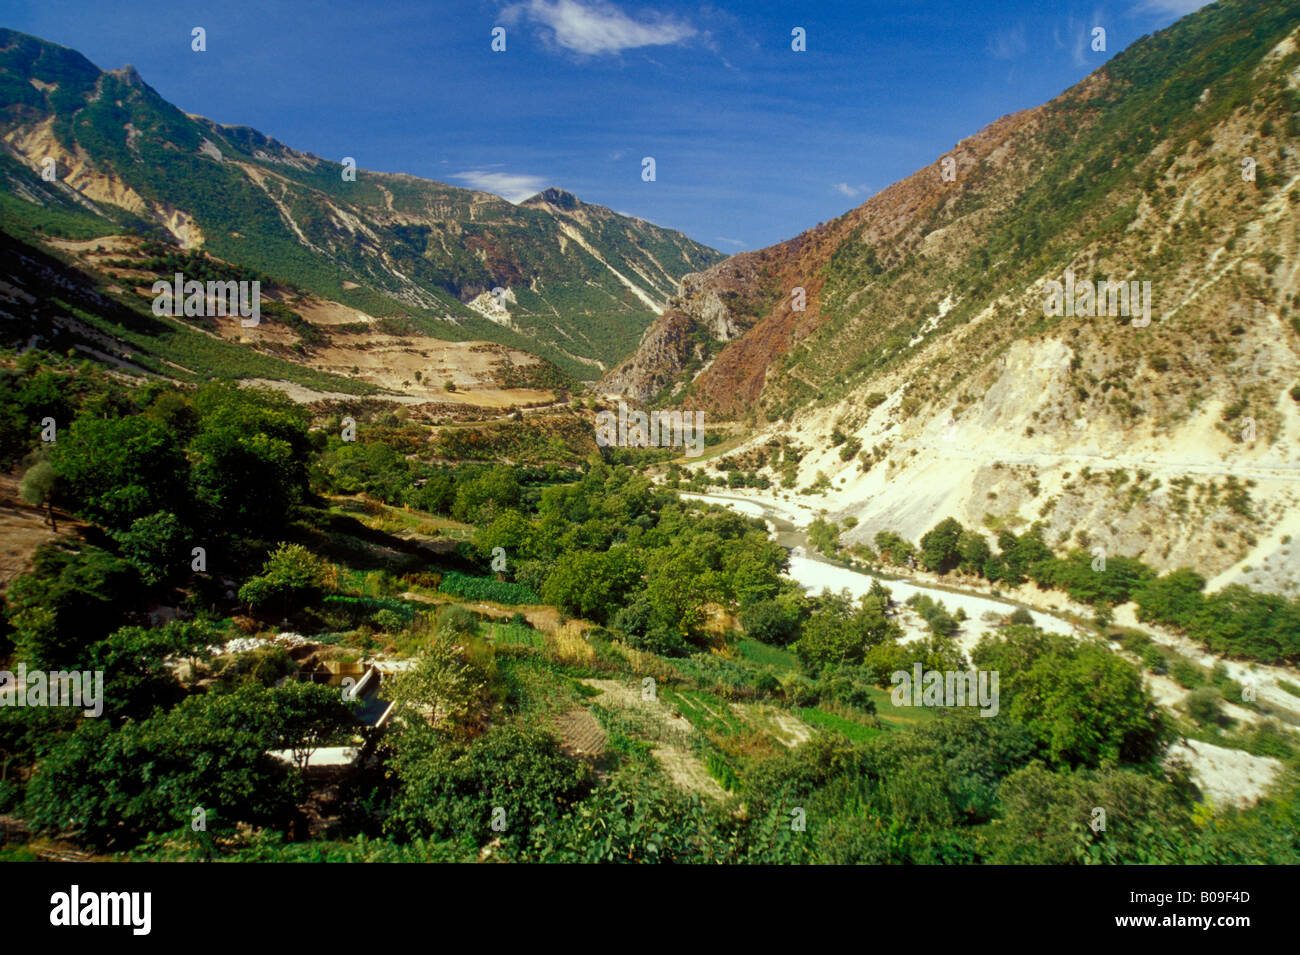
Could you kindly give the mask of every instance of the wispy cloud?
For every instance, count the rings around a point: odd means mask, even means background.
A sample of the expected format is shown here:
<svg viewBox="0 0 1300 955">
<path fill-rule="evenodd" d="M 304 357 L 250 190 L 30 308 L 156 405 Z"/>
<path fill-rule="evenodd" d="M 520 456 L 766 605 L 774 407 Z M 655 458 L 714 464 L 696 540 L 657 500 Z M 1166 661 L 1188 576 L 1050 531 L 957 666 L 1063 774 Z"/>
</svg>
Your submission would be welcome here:
<svg viewBox="0 0 1300 955">
<path fill-rule="evenodd" d="M 1017 58 L 1027 52 L 1029 48 L 1024 23 L 1018 23 L 1013 28 L 999 30 L 988 38 L 988 51 L 993 58 L 1003 60 L 1009 60 Z"/>
<path fill-rule="evenodd" d="M 604 0 L 527 0 L 504 8 L 501 15 L 502 22 L 512 24 L 526 20 L 540 27 L 545 40 L 576 53 L 590 55 L 608 55 L 639 47 L 673 45 L 696 35 L 698 31 L 688 23 L 666 15 L 654 14 L 635 19 Z"/>
<path fill-rule="evenodd" d="M 716 236 L 714 241 L 738 248 L 743 248 L 748 244 L 744 241 L 720 236 Z"/>
<path fill-rule="evenodd" d="M 548 186 L 548 181 L 538 176 L 481 170 L 470 170 L 464 172 L 453 174 L 451 178 L 461 181 L 471 188 L 497 194 L 512 202 L 517 203 L 540 192 Z"/>
<path fill-rule="evenodd" d="M 1141 0 L 1134 9 L 1139 12 L 1156 12 L 1174 14 L 1180 16 L 1190 13 L 1207 5 L 1212 0 Z"/>
<path fill-rule="evenodd" d="M 1095 13 L 1091 21 L 1068 17 L 1064 40 L 1059 27 L 1053 29 L 1053 38 L 1057 49 L 1068 49 L 1074 66 L 1100 65 L 1100 61 L 1108 54 L 1102 53 L 1092 53 L 1091 46 L 1093 41 L 1092 29 L 1097 26 L 1106 26 Z"/>
<path fill-rule="evenodd" d="M 832 188 L 847 197 L 852 198 L 860 195 L 869 191 L 869 187 L 866 184 L 852 185 L 846 182 L 841 182 L 832 184 Z"/>
</svg>

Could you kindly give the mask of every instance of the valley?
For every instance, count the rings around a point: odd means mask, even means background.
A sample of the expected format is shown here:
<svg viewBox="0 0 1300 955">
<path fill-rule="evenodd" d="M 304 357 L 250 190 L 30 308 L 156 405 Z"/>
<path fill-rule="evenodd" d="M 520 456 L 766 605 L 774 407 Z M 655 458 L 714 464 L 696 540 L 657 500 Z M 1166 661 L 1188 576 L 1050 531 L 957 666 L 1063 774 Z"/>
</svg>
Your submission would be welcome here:
<svg viewBox="0 0 1300 955">
<path fill-rule="evenodd" d="M 950 146 L 933 138 L 931 108 L 970 101 L 932 82 L 909 41 L 872 64 L 903 62 L 924 96 L 889 115 L 931 153 L 882 189 L 863 149 L 850 171 L 734 137 L 810 97 L 809 150 L 853 140 L 835 100 L 881 101 L 873 73 L 813 32 L 762 19 L 783 59 L 734 67 L 769 41 L 731 36 L 713 8 L 651 17 L 580 1 L 510 6 L 490 48 L 441 32 L 433 90 L 468 89 L 454 122 L 372 124 L 426 95 L 391 79 L 306 137 L 283 102 L 260 96 L 251 108 L 342 163 L 174 105 L 159 88 L 194 96 L 217 56 L 149 67 L 102 69 L 75 48 L 0 27 L 0 861 L 559 863 L 972 866 L 1300 864 L 1300 1 L 1216 0 L 1073 69 L 1038 105 L 1005 114 L 1007 65 L 1031 51 L 1014 30 L 991 37 L 983 89 L 997 110 Z M 92 715 L 28 696 L 26 676 L 71 671 L 103 677 L 103 708 Z M 739 227 L 770 205 L 782 240 L 754 249 Z M 718 81 L 674 87 L 649 47 Z M 357 165 L 389 148 L 439 179 Z M 828 219 L 788 175 L 803 167 L 836 202 Z M 728 236 L 689 235 L 641 217 L 659 212 Z M 399 64 L 408 53 L 364 22 L 354 29 Z M 604 136 L 632 115 L 638 135 Z M 555 97 L 557 75 L 583 93 Z"/>
</svg>

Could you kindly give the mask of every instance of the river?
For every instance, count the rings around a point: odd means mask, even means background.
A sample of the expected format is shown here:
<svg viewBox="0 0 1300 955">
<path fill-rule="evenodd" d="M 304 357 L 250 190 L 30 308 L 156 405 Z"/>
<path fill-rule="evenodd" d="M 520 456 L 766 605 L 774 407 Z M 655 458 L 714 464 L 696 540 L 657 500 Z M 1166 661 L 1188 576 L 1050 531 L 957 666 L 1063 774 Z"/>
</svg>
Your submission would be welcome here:
<svg viewBox="0 0 1300 955">
<path fill-rule="evenodd" d="M 806 533 L 783 513 L 764 502 L 721 494 L 681 492 L 680 497 L 724 506 L 739 513 L 764 519 L 774 540 L 791 551 L 788 575 L 811 593 L 820 593 L 824 587 L 836 591 L 847 589 L 855 598 L 868 593 L 876 576 L 837 564 L 822 557 L 809 545 Z M 902 580 L 880 577 L 880 582 L 891 591 L 895 601 L 905 601 L 914 594 L 922 593 L 943 603 L 951 613 L 961 607 L 973 623 L 965 629 L 973 631 L 961 644 L 972 643 L 982 630 L 977 624 L 983 614 L 992 613 L 1000 617 L 1009 615 L 1021 605 L 977 594 L 957 592 Z M 1076 628 L 1064 619 L 1042 611 L 1030 609 L 1036 625 L 1045 630 L 1069 634 L 1076 633 Z"/>
</svg>

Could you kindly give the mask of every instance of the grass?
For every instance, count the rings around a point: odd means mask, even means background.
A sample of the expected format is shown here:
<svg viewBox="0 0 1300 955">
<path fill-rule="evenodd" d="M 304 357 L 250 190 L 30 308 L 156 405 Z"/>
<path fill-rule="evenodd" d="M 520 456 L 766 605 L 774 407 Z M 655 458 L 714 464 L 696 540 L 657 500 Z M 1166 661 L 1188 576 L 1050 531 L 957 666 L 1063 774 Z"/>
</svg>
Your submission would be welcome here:
<svg viewBox="0 0 1300 955">
<path fill-rule="evenodd" d="M 798 657 L 791 651 L 770 645 L 748 637 L 743 637 L 738 641 L 737 650 L 742 659 L 751 663 L 784 671 L 801 672 L 802 668 Z"/>
<path fill-rule="evenodd" d="M 542 634 L 530 626 L 511 623 L 491 623 L 488 627 L 488 636 L 493 644 L 501 646 L 522 646 L 540 649 L 544 646 L 545 642 Z"/>
<path fill-rule="evenodd" d="M 891 699 L 891 691 L 870 687 L 869 691 L 876 707 L 877 715 L 887 728 L 894 729 L 914 726 L 934 720 L 936 716 L 935 708 L 910 706 L 902 707 L 895 706 Z"/>
<path fill-rule="evenodd" d="M 870 726 L 815 707 L 804 707 L 796 710 L 800 718 L 813 727 L 842 735 L 854 742 L 860 742 L 874 738 L 884 732 L 881 728 Z"/>
<path fill-rule="evenodd" d="M 712 735 L 725 737 L 749 730 L 747 722 L 733 711 L 728 703 L 717 696 L 702 690 L 679 690 L 669 687 L 660 687 L 659 694 L 663 702 L 673 707 L 695 727 Z"/>
</svg>

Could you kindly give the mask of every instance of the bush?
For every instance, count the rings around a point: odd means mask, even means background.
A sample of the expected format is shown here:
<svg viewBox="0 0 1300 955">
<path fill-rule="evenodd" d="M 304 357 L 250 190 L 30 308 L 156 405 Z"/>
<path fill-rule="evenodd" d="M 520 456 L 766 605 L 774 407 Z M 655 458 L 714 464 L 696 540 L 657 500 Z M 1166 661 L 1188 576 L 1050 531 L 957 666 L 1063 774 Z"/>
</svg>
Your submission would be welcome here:
<svg viewBox="0 0 1300 955">
<path fill-rule="evenodd" d="M 670 657 L 682 657 L 687 655 L 691 648 L 680 632 L 662 625 L 652 627 L 643 635 L 628 632 L 623 641 L 632 648 Z"/>
<path fill-rule="evenodd" d="M 478 619 L 471 611 L 461 605 L 450 605 L 440 609 L 437 615 L 437 622 L 439 630 L 446 633 L 460 635 L 471 635 L 477 632 L 478 626 Z"/>
<path fill-rule="evenodd" d="M 183 537 L 178 518 L 170 512 L 163 511 L 135 519 L 127 530 L 114 532 L 113 536 L 119 545 L 122 555 L 134 565 L 149 584 L 156 584 L 173 576 L 183 564 Z"/>
<path fill-rule="evenodd" d="M 783 687 L 785 698 L 787 702 L 794 706 L 815 706 L 820 700 L 820 691 L 818 685 L 808 678 L 801 675 L 796 674 L 789 677 Z"/>
<path fill-rule="evenodd" d="M 1220 692 L 1216 687 L 1208 686 L 1202 686 L 1192 691 L 1187 697 L 1186 706 L 1189 715 L 1198 723 L 1202 725 L 1219 722 L 1223 715 L 1221 707 L 1222 699 Z"/>
<path fill-rule="evenodd" d="M 1167 672 L 1168 667 L 1165 655 L 1158 647 L 1151 645 L 1144 650 L 1141 657 L 1144 667 L 1156 674 L 1163 674 Z"/>
<path fill-rule="evenodd" d="M 1170 665 L 1169 672 L 1170 676 L 1181 686 L 1188 689 L 1194 689 L 1204 684 L 1204 677 L 1200 669 L 1189 660 L 1179 657 Z"/>
<path fill-rule="evenodd" d="M 376 628 L 383 632 L 395 632 L 403 629 L 407 621 L 402 615 L 392 610 L 385 608 L 375 613 L 372 619 Z"/>
<path fill-rule="evenodd" d="M 538 729 L 501 725 L 464 744 L 451 743 L 425 727 L 405 731 L 397 738 L 391 763 L 399 784 L 384 829 L 398 838 L 455 838 L 483 845 L 496 839 L 511 843 L 526 842 L 535 826 L 553 827 L 565 811 L 591 790 L 591 772 L 584 764 L 565 757 L 554 737 Z M 505 825 L 499 832 L 492 827 L 494 817 Z"/>
<path fill-rule="evenodd" d="M 1017 625 L 1036 626 L 1035 621 L 1030 611 L 1025 608 L 1021 607 L 1014 610 L 1010 616 L 1010 624 Z"/>
<path fill-rule="evenodd" d="M 741 613 L 740 622 L 749 636 L 764 643 L 779 646 L 788 646 L 799 638 L 799 624 L 797 611 L 793 607 L 788 607 L 775 600 L 762 600 L 750 605 Z"/>
<path fill-rule="evenodd" d="M 324 561 L 300 544 L 281 543 L 264 564 L 262 574 L 249 579 L 239 590 L 239 599 L 255 607 L 278 603 L 284 612 L 307 603 L 319 597 L 326 569 Z"/>
</svg>

